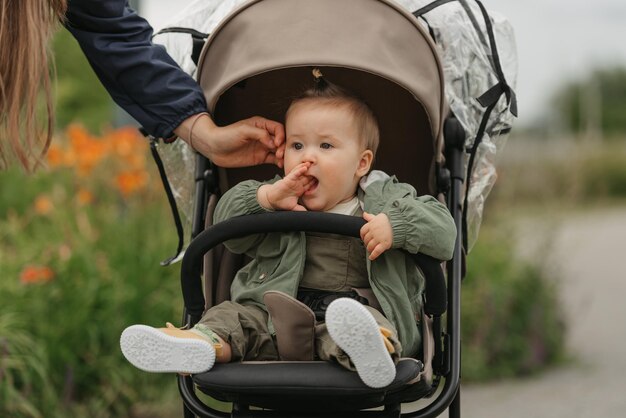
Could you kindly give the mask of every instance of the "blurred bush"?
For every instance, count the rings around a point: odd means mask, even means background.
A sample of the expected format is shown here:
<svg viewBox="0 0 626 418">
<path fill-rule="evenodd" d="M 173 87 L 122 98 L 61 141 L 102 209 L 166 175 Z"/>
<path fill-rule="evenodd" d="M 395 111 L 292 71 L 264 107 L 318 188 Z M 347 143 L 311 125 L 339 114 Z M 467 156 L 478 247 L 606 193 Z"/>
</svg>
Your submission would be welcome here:
<svg viewBox="0 0 626 418">
<path fill-rule="evenodd" d="M 72 122 L 79 121 L 88 129 L 93 132 L 99 132 L 105 126 L 109 125 L 113 119 L 114 105 L 112 100 L 89 65 L 77 42 L 67 30 L 59 30 L 55 36 L 53 43 L 53 52 L 55 57 L 56 77 L 55 103 L 56 107 L 56 124 L 59 129 L 63 129 Z"/>
<path fill-rule="evenodd" d="M 579 159 L 581 165 L 579 174 L 582 184 L 580 198 L 626 198 L 626 147 L 621 147 L 613 146 L 611 150 L 603 148 L 583 159 Z"/>
<path fill-rule="evenodd" d="M 133 129 L 120 129 L 95 137 L 79 126 L 71 126 L 63 137 L 55 139 L 48 157 L 49 168 L 28 177 L 18 170 L 0 172 L 0 270 L 3 276 L 0 285 L 0 417 L 132 416 L 132 404 L 163 398 L 164 391 L 176 395 L 175 378 L 139 372 L 124 360 L 119 349 L 119 336 L 124 327 L 134 323 L 163 324 L 165 320 L 176 321 L 182 316 L 178 268 L 163 269 L 158 263 L 176 247 L 176 237 L 156 172 L 147 161 L 147 142 Z"/>
<path fill-rule="evenodd" d="M 583 133 L 591 128 L 601 128 L 604 133 L 610 137 L 617 134 L 624 134 L 626 130 L 626 120 L 623 116 L 626 112 L 626 68 L 618 67 L 598 68 L 585 77 L 564 84 L 557 89 L 552 100 L 554 108 L 558 114 L 560 119 L 568 130 L 575 133 Z"/>
<path fill-rule="evenodd" d="M 481 236 L 468 258 L 468 271 L 462 286 L 462 375 L 465 382 L 527 375 L 543 370 L 548 366 L 559 362 L 563 356 L 565 328 L 558 300 L 556 282 L 546 275 L 538 263 L 523 260 L 515 251 L 511 233 L 500 225 L 498 229 L 493 224 L 481 231 Z"/>
<path fill-rule="evenodd" d="M 509 153 L 509 157 L 502 160 L 498 168 L 499 180 L 487 203 L 495 212 L 498 207 L 515 207 L 533 205 L 589 205 L 599 201 L 607 202 L 611 201 L 620 202 L 626 200 L 626 141 L 590 141 L 554 139 L 543 141 L 516 138 L 517 143 L 509 145 L 513 150 Z M 528 157 L 518 155 L 527 153 Z"/>
</svg>

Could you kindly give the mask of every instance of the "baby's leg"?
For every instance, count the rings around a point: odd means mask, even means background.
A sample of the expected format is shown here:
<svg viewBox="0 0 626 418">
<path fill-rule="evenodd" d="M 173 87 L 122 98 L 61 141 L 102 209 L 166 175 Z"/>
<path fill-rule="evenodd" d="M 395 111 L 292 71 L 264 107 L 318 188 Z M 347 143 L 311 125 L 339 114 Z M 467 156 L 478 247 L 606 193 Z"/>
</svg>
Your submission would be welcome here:
<svg viewBox="0 0 626 418">
<path fill-rule="evenodd" d="M 401 348 L 392 325 L 381 313 L 372 308 L 367 307 L 352 299 L 343 298 L 337 300 L 330 304 L 326 313 L 326 323 L 318 326 L 316 338 L 316 347 L 318 355 L 322 360 L 335 360 L 344 367 L 356 371 L 365 384 L 371 387 L 384 387 L 391 383 L 395 377 L 395 364 L 398 359 Z"/>
<path fill-rule="evenodd" d="M 230 302 L 225 302 L 208 310 L 196 326 L 189 330 L 178 329 L 169 323 L 167 328 L 154 328 L 143 325 L 134 325 L 123 331 L 120 342 L 123 354 L 133 365 L 145 371 L 154 372 L 200 373 L 210 370 L 215 362 L 225 362 L 241 360 L 248 355 L 276 359 L 276 350 L 267 327 L 267 314 L 259 308 L 240 305 Z M 253 329 L 258 326 L 260 330 Z"/>
<path fill-rule="evenodd" d="M 268 327 L 268 313 L 255 305 L 243 305 L 227 301 L 210 309 L 203 317 L 194 328 L 194 332 L 202 333 L 208 330 L 218 336 L 228 347 L 231 352 L 229 361 L 259 360 L 261 361 L 278 360 L 278 354 L 275 342 Z"/>
</svg>

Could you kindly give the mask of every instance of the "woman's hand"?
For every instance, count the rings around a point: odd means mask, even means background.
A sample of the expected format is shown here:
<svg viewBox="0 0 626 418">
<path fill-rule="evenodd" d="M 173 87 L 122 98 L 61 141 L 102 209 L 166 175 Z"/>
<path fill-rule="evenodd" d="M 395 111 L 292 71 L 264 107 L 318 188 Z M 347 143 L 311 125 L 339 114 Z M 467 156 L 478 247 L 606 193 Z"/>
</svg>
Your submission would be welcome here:
<svg viewBox="0 0 626 418">
<path fill-rule="evenodd" d="M 208 114 L 198 114 L 186 119 L 174 132 L 196 150 L 210 159 L 216 164 L 223 167 L 242 167 L 263 164 L 276 164 L 279 168 L 283 166 L 285 135 L 284 127 L 281 123 L 256 116 L 222 127 L 217 127 Z"/>
<path fill-rule="evenodd" d="M 282 179 L 272 184 L 266 184 L 261 186 L 257 191 L 257 199 L 260 205 L 266 209 L 275 210 L 306 211 L 306 208 L 298 203 L 298 199 L 310 188 L 312 181 L 310 177 L 305 175 L 311 163 L 301 163 L 295 167 L 289 174 Z"/>
<path fill-rule="evenodd" d="M 360 229 L 360 235 L 369 254 L 369 259 L 373 261 L 380 255 L 387 250 L 390 249 L 393 243 L 393 232 L 391 224 L 386 214 L 382 213 L 375 215 L 364 212 L 362 217 L 368 222 Z"/>
</svg>

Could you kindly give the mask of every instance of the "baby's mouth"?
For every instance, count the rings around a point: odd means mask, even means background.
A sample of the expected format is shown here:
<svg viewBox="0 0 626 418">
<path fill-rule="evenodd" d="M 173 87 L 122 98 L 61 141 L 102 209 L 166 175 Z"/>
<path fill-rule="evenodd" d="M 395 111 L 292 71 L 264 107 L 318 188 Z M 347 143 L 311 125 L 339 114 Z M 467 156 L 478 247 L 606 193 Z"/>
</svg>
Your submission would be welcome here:
<svg viewBox="0 0 626 418">
<path fill-rule="evenodd" d="M 312 176 L 311 175 L 311 180 L 312 182 L 308 189 L 304 194 L 305 195 L 309 195 L 315 192 L 319 184 L 319 180 L 316 178 Z"/>
</svg>

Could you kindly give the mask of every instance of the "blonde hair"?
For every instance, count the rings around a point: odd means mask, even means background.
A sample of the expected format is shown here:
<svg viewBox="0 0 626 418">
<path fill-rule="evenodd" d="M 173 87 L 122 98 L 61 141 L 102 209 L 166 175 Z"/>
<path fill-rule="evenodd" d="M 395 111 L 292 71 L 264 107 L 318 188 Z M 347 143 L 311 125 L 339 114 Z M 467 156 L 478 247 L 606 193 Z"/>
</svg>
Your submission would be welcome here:
<svg viewBox="0 0 626 418">
<path fill-rule="evenodd" d="M 379 129 L 377 119 L 371 108 L 361 99 L 357 96 L 349 91 L 322 78 L 321 73 L 317 76 L 314 70 L 314 74 L 316 79 L 315 86 L 293 99 L 286 113 L 285 119 L 286 121 L 292 108 L 299 102 L 311 100 L 320 100 L 327 104 L 335 106 L 345 106 L 353 116 L 356 126 L 358 135 L 366 149 L 371 150 L 375 157 L 379 143 Z"/>
<path fill-rule="evenodd" d="M 40 163 L 41 157 L 45 154 L 52 138 L 54 123 L 54 112 L 51 94 L 51 70 L 49 65 L 50 41 L 56 27 L 63 20 L 67 6 L 66 0 L 0 0 L 0 68 L 0 169 L 8 168 L 15 160 L 27 171 L 33 171 Z M 45 110 L 42 124 L 42 111 L 37 109 L 42 99 L 40 95 L 42 91 Z"/>
</svg>

